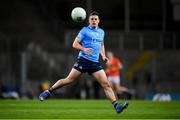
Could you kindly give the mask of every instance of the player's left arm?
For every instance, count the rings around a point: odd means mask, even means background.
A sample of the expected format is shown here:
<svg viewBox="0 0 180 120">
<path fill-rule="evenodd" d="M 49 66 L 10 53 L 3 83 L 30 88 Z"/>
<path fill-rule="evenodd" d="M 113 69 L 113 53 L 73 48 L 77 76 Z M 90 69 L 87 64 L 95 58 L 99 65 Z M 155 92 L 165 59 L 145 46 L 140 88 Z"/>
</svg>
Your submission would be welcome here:
<svg viewBox="0 0 180 120">
<path fill-rule="evenodd" d="M 102 42 L 101 47 L 101 55 L 104 62 L 107 62 L 108 60 L 107 56 L 106 58 L 105 49 L 104 42 Z"/>
</svg>

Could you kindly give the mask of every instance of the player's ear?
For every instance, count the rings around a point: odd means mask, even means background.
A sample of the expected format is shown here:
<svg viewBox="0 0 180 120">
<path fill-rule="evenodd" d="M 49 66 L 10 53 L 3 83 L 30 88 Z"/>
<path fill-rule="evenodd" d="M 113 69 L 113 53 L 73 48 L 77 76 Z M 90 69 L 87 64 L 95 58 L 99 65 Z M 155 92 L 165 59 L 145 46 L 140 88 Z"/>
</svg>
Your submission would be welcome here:
<svg viewBox="0 0 180 120">
<path fill-rule="evenodd" d="M 86 21 L 87 24 L 91 23 L 89 21 L 89 17 Z"/>
<path fill-rule="evenodd" d="M 98 22 L 100 22 L 99 16 L 98 18 Z"/>
</svg>

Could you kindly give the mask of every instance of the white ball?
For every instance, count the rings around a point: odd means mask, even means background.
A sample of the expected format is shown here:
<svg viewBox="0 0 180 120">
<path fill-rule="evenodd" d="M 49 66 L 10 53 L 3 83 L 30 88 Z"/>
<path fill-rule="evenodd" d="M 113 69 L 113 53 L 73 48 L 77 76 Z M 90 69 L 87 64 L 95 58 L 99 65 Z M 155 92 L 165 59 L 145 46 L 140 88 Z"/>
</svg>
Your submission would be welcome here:
<svg viewBox="0 0 180 120">
<path fill-rule="evenodd" d="M 81 22 L 85 20 L 86 18 L 86 12 L 83 8 L 79 7 L 77 7 L 73 9 L 71 13 L 71 18 L 72 16 L 73 21 L 77 22 Z"/>
</svg>

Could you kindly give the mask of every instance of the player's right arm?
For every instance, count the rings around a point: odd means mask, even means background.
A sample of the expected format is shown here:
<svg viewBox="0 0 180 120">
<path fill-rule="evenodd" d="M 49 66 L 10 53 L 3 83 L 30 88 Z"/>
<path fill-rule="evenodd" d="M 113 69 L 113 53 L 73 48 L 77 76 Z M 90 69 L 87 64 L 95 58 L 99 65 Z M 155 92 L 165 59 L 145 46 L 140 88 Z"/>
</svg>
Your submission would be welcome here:
<svg viewBox="0 0 180 120">
<path fill-rule="evenodd" d="M 123 66 L 120 60 L 118 58 L 117 60 L 117 64 L 119 69 L 122 69 L 123 67 Z"/>
<path fill-rule="evenodd" d="M 92 48 L 86 48 L 81 45 L 80 40 L 77 36 L 74 41 L 72 47 L 73 45 L 73 48 L 83 51 L 89 54 L 92 52 Z"/>
</svg>

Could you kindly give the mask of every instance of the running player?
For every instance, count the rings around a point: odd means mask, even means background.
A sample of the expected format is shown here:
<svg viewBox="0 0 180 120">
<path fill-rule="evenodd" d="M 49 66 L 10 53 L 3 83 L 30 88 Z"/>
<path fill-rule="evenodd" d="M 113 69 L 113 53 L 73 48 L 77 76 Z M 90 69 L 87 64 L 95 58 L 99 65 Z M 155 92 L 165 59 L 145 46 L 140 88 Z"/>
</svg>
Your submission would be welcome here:
<svg viewBox="0 0 180 120">
<path fill-rule="evenodd" d="M 129 95 L 130 95 L 129 90 L 129 89 L 125 87 L 120 84 L 120 68 L 121 70 L 123 66 L 122 63 L 119 58 L 115 57 L 113 53 L 111 51 L 107 51 L 106 54 L 109 60 L 106 65 L 107 65 L 106 69 L 106 73 L 108 77 L 109 82 L 110 80 L 111 87 L 115 90 L 116 94 L 125 93 Z"/>
<path fill-rule="evenodd" d="M 100 21 L 98 12 L 92 12 L 88 18 L 89 24 L 88 26 L 82 28 L 79 33 L 75 39 L 73 43 L 73 47 L 76 49 L 80 50 L 77 60 L 69 74 L 66 78 L 58 80 L 50 89 L 45 91 L 41 93 L 39 97 L 40 101 L 42 101 L 46 98 L 50 96 L 52 92 L 59 88 L 60 88 L 73 82 L 78 77 L 83 73 L 88 73 L 91 75 L 99 82 L 103 89 L 107 98 L 111 101 L 117 113 L 119 113 L 123 111 L 128 105 L 128 101 L 123 104 L 118 103 L 118 102 L 112 89 L 106 75 L 99 62 L 99 55 L 101 55 L 101 56 L 104 61 L 108 61 L 108 59 L 105 54 L 104 39 L 104 30 L 98 27 Z"/>
</svg>

